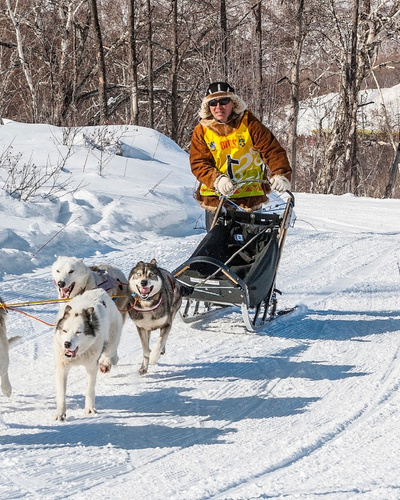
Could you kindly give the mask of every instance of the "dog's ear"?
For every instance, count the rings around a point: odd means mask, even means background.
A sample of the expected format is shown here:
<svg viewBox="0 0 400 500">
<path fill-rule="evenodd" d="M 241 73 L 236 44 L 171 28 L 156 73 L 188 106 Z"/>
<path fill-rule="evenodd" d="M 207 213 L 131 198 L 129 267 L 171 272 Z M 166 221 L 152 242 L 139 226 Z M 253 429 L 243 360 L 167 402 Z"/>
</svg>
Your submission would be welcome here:
<svg viewBox="0 0 400 500">
<path fill-rule="evenodd" d="M 94 307 L 89 307 L 91 308 L 86 309 L 86 312 L 89 317 L 93 314 L 94 310 Z"/>
<path fill-rule="evenodd" d="M 70 305 L 66 305 L 62 318 L 59 321 L 57 325 L 57 328 L 61 321 L 65 320 L 70 316 L 70 312 L 72 308 Z"/>
<path fill-rule="evenodd" d="M 56 325 L 56 331 L 60 326 L 70 315 L 70 311 L 72 308 L 70 305 L 66 305 L 62 318 L 60 318 Z"/>
<path fill-rule="evenodd" d="M 153 258 L 150 262 L 150 264 L 156 266 L 157 264 L 157 262 L 155 258 Z"/>
</svg>

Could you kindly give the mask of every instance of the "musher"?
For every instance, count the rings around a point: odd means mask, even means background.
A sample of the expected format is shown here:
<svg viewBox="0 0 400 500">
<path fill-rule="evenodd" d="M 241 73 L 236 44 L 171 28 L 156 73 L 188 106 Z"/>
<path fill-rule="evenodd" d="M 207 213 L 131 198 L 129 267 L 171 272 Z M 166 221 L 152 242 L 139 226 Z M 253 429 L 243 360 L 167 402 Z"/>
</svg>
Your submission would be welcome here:
<svg viewBox="0 0 400 500">
<path fill-rule="evenodd" d="M 286 153 L 270 130 L 260 122 L 246 106 L 242 99 L 236 95 L 234 90 L 227 82 L 215 82 L 210 84 L 199 111 L 201 120 L 194 129 L 191 142 L 190 157 L 191 170 L 200 183 L 196 192 L 196 199 L 206 211 L 206 229 L 210 229 L 219 200 L 220 194 L 229 199 L 249 212 L 262 208 L 262 204 L 268 201 L 267 194 L 273 190 L 283 192 L 291 188 L 291 169 Z M 248 183 L 236 185 L 235 183 L 249 179 Z M 226 204 L 227 209 L 233 207 Z"/>
</svg>

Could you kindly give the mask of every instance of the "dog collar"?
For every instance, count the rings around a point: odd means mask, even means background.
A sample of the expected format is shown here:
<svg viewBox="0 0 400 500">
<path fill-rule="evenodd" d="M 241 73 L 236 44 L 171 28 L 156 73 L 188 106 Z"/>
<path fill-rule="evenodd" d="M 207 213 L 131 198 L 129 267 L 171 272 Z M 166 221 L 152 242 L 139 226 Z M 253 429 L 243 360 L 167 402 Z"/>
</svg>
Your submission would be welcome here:
<svg viewBox="0 0 400 500">
<path fill-rule="evenodd" d="M 138 307 L 135 305 L 133 305 L 132 309 L 139 312 L 150 312 L 155 310 L 161 305 L 163 300 L 162 295 L 158 303 L 152 307 L 150 308 L 142 308 Z"/>
</svg>

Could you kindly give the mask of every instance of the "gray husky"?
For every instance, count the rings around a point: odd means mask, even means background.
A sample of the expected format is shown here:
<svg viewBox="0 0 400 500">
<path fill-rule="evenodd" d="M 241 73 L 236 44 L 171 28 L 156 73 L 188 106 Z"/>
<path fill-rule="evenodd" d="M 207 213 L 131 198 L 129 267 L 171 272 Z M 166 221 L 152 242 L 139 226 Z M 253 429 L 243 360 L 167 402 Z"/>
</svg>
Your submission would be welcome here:
<svg viewBox="0 0 400 500">
<path fill-rule="evenodd" d="M 166 342 L 176 314 L 180 308 L 185 291 L 171 273 L 157 266 L 156 260 L 152 259 L 150 263 L 139 261 L 132 269 L 129 275 L 128 284 L 132 298 L 128 307 L 130 317 L 136 325 L 143 349 L 143 361 L 138 373 L 143 374 L 147 372 L 149 363 L 156 364 L 160 356 L 165 353 Z M 160 328 L 160 336 L 151 350 L 150 341 L 151 332 Z"/>
</svg>

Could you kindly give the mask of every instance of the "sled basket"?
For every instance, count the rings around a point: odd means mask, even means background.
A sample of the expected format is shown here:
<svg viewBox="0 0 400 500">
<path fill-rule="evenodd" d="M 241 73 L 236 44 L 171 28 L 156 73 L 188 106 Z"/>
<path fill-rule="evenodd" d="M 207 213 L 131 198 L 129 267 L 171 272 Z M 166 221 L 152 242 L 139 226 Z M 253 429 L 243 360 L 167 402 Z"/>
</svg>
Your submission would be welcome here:
<svg viewBox="0 0 400 500">
<path fill-rule="evenodd" d="M 290 192 L 283 213 L 254 212 L 250 213 L 238 210 L 229 210 L 218 218 L 216 224 L 200 243 L 189 259 L 173 271 L 176 279 L 190 289 L 191 293 L 184 298 L 186 302 L 181 313 L 182 319 L 187 322 L 199 320 L 215 311 L 231 306 L 240 307 L 247 329 L 254 330 L 276 315 L 276 297 L 275 280 L 287 230 L 290 224 L 294 199 Z"/>
</svg>

